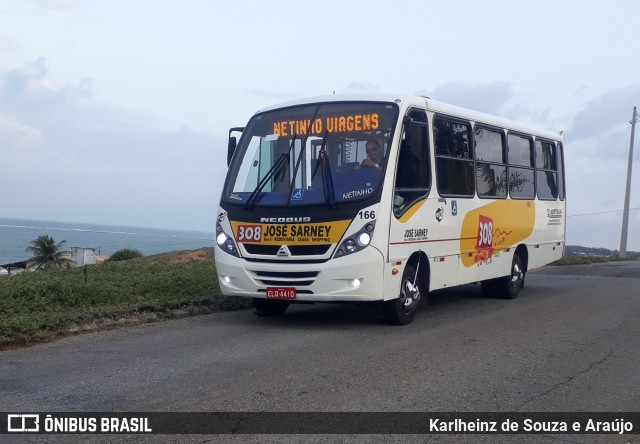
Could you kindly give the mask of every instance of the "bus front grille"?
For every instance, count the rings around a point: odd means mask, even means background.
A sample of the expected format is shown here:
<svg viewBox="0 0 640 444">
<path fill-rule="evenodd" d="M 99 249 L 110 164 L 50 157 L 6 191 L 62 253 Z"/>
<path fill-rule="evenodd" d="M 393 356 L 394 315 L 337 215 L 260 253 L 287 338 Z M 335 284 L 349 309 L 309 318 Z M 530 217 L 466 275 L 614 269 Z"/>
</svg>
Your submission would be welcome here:
<svg viewBox="0 0 640 444">
<path fill-rule="evenodd" d="M 296 287 L 305 286 L 309 286 L 313 284 L 319 272 L 288 272 L 252 271 L 254 279 L 264 285 L 273 286 Z"/>
<path fill-rule="evenodd" d="M 317 256 L 326 254 L 332 244 L 319 244 L 317 245 L 296 245 L 288 246 L 289 251 L 291 252 L 291 256 Z M 247 253 L 258 255 L 271 255 L 276 256 L 278 251 L 281 247 L 280 245 L 260 245 L 248 244 L 244 243 L 243 246 Z"/>
</svg>

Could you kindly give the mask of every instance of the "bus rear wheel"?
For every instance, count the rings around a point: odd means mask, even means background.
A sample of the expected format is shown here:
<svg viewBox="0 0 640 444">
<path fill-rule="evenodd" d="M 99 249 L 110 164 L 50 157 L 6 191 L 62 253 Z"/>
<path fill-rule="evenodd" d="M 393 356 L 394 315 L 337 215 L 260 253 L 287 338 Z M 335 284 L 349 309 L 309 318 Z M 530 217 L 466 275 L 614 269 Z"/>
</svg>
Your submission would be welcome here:
<svg viewBox="0 0 640 444">
<path fill-rule="evenodd" d="M 260 316 L 273 316 L 282 315 L 287 309 L 289 305 L 289 302 L 284 300 L 273 300 L 258 298 L 252 298 L 254 306 L 257 310 L 256 314 Z"/>
<path fill-rule="evenodd" d="M 510 275 L 500 278 L 495 280 L 494 286 L 496 295 L 505 299 L 514 299 L 518 297 L 520 291 L 524 284 L 525 273 L 519 253 L 515 253 L 512 262 Z"/>
<path fill-rule="evenodd" d="M 400 325 L 406 325 L 412 322 L 416 312 L 421 296 L 419 285 L 417 280 L 415 267 L 411 265 L 407 265 L 404 270 L 401 282 L 399 297 L 392 300 L 383 302 L 383 311 L 385 319 L 391 324 Z"/>
</svg>

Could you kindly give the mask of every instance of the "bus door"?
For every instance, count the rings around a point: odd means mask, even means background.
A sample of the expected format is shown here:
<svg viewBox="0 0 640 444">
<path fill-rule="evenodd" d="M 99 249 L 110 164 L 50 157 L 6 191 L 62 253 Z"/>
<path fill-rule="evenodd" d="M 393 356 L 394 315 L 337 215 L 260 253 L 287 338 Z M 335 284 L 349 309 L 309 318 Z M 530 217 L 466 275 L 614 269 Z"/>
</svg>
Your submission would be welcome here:
<svg viewBox="0 0 640 444">
<path fill-rule="evenodd" d="M 424 110 L 413 109 L 408 112 L 404 125 L 398 157 L 394 188 L 393 203 L 393 211 L 390 224 L 389 255 L 390 262 L 400 261 L 407 262 L 413 253 L 420 250 L 426 252 L 431 233 L 430 227 L 434 219 L 428 217 L 428 210 L 430 206 L 427 202 L 432 183 L 431 172 L 431 164 L 429 152 L 429 136 L 427 116 Z"/>
</svg>

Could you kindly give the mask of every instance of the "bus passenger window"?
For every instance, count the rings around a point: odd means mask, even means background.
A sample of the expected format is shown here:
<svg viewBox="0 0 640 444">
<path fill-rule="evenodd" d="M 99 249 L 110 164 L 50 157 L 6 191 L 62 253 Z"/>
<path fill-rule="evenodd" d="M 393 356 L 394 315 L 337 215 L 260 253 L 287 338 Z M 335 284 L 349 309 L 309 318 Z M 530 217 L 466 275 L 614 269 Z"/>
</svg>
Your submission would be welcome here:
<svg viewBox="0 0 640 444">
<path fill-rule="evenodd" d="M 553 143 L 541 140 L 536 140 L 536 177 L 538 198 L 542 200 L 556 200 L 558 196 L 557 165 L 556 148 Z"/>
<path fill-rule="evenodd" d="M 485 128 L 477 127 L 475 131 L 476 181 L 477 192 L 479 197 L 496 198 L 506 198 L 507 192 L 507 177 L 504 135 L 502 131 L 493 130 Z"/>
<path fill-rule="evenodd" d="M 475 193 L 474 167 L 471 141 L 471 128 L 469 123 L 454 121 L 440 117 L 436 117 L 433 124 L 436 162 L 437 185 L 439 194 L 445 196 L 465 196 L 472 197 Z"/>
<path fill-rule="evenodd" d="M 564 172 L 564 168 L 563 145 L 559 142 L 557 146 L 557 162 L 558 180 L 559 196 L 560 200 L 565 200 L 565 191 Z"/>
<path fill-rule="evenodd" d="M 533 162 L 534 155 L 532 142 L 530 138 L 523 136 L 512 134 L 508 134 L 509 187 L 510 196 L 515 199 L 534 199 L 535 195 L 535 188 Z"/>
</svg>

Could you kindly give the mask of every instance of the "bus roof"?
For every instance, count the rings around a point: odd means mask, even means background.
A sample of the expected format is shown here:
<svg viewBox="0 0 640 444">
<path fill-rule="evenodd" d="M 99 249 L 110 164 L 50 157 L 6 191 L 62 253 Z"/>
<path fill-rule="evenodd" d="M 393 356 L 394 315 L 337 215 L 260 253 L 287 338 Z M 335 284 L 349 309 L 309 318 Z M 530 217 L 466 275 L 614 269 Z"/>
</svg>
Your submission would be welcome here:
<svg viewBox="0 0 640 444">
<path fill-rule="evenodd" d="M 299 99 L 277 104 L 260 109 L 256 113 L 260 113 L 277 109 L 316 103 L 361 101 L 368 102 L 388 102 L 403 105 L 425 107 L 429 111 L 449 116 L 462 118 L 479 123 L 501 127 L 510 130 L 562 142 L 562 133 L 542 129 L 493 115 L 453 105 L 435 100 L 425 96 L 409 95 L 374 94 L 333 94 Z"/>
</svg>

